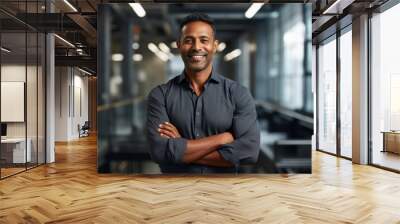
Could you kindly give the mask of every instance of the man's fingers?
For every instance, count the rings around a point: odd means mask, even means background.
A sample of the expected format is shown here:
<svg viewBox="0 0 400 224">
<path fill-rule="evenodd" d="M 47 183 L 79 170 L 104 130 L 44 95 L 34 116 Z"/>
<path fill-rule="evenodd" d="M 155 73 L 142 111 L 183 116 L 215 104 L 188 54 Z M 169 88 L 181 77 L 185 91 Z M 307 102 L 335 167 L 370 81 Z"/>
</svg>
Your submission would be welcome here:
<svg viewBox="0 0 400 224">
<path fill-rule="evenodd" d="M 171 138 L 176 138 L 176 135 L 174 134 L 175 133 L 167 129 L 161 128 L 159 128 L 158 131 L 160 134 L 163 134 Z"/>
<path fill-rule="evenodd" d="M 168 122 L 164 122 L 164 126 L 165 125 L 171 128 L 178 133 L 179 133 L 176 127 L 172 124 Z"/>
<path fill-rule="evenodd" d="M 165 122 L 159 126 L 164 127 L 174 132 L 177 136 L 178 137 L 180 137 L 180 134 L 177 128 L 172 124 L 168 122 Z"/>
<path fill-rule="evenodd" d="M 163 124 L 161 124 L 160 127 L 161 129 L 165 129 L 170 131 L 173 132 L 175 131 L 173 128 L 167 125 Z"/>
<path fill-rule="evenodd" d="M 170 137 L 161 133 L 160 132 L 160 136 L 166 138 L 168 138 L 169 140 Z"/>
<path fill-rule="evenodd" d="M 176 136 L 177 135 L 178 137 L 179 133 L 174 126 L 165 124 L 161 124 L 160 127 L 161 129 L 165 129 L 171 131 L 169 132 L 173 132 Z"/>
</svg>

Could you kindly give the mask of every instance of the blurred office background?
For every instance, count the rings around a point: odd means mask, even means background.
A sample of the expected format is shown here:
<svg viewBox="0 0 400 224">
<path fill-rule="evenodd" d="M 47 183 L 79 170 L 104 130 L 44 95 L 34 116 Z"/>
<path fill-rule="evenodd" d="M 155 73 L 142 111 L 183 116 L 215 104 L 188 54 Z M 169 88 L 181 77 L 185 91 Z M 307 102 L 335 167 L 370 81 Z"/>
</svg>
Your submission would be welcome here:
<svg viewBox="0 0 400 224">
<path fill-rule="evenodd" d="M 249 87 L 257 102 L 263 141 L 261 158 L 266 161 L 256 168 L 247 168 L 248 172 L 275 170 L 283 172 L 303 172 L 309 160 L 303 160 L 312 141 L 312 149 L 346 159 L 358 164 L 366 164 L 399 172 L 400 106 L 396 96 L 400 94 L 400 70 L 396 55 L 399 50 L 400 33 L 396 26 L 400 13 L 400 3 L 396 0 L 286 0 L 272 0 L 268 3 L 289 3 L 281 6 L 265 4 L 250 19 L 244 15 L 253 4 L 245 1 L 241 4 L 142 4 L 145 14 L 140 18 L 126 0 L 0 0 L 0 7 L 1 127 L 0 162 L 0 180 L 7 177 L 56 160 L 55 145 L 62 145 L 75 140 L 90 141 L 79 137 L 100 134 L 100 169 L 105 172 L 138 172 L 146 164 L 156 173 L 157 167 L 148 163 L 136 163 L 135 159 L 142 161 L 149 159 L 144 139 L 143 122 L 145 115 L 143 98 L 152 87 L 181 72 L 182 66 L 176 49 L 172 46 L 180 19 L 189 12 L 198 11 L 210 14 L 217 21 L 218 37 L 225 45 L 221 45 L 215 69 Z M 310 28 L 312 35 L 312 79 L 307 65 L 310 52 L 306 46 L 310 36 L 292 35 L 297 32 L 308 34 Z M 311 4 L 312 18 L 306 19 L 308 8 L 297 6 L 295 2 Z M 97 110 L 106 125 L 97 133 Z M 109 51 L 104 58 L 97 59 L 97 49 Z M 97 84 L 105 90 L 99 97 L 99 108 L 97 108 Z M 103 3 L 122 3 L 126 4 L 109 5 L 107 9 L 99 7 Z M 80 155 L 82 148 L 73 148 L 72 155 Z M 298 70 L 302 61 L 305 69 Z M 224 56 L 233 51 L 228 60 Z M 161 41 L 169 48 L 171 56 Z M 299 55 L 308 56 L 300 60 Z"/>
<path fill-rule="evenodd" d="M 98 12 L 98 159 L 98 170 L 102 172 L 159 173 L 158 165 L 150 160 L 146 138 L 146 97 L 151 89 L 181 73 L 185 69 L 175 42 L 179 32 L 180 21 L 187 15 L 193 12 L 207 13 L 216 23 L 217 38 L 220 42 L 214 61 L 214 69 L 219 73 L 239 82 L 250 90 L 256 101 L 258 118 L 261 129 L 261 150 L 258 163 L 252 166 L 241 166 L 240 173 L 269 173 L 280 172 L 311 173 L 311 139 L 313 132 L 313 112 L 314 104 L 311 74 L 311 4 L 277 4 L 261 5 L 254 4 L 253 9 L 247 4 L 236 3 L 224 4 L 188 4 L 141 4 L 141 8 L 134 4 L 107 4 L 99 5 Z"/>
</svg>

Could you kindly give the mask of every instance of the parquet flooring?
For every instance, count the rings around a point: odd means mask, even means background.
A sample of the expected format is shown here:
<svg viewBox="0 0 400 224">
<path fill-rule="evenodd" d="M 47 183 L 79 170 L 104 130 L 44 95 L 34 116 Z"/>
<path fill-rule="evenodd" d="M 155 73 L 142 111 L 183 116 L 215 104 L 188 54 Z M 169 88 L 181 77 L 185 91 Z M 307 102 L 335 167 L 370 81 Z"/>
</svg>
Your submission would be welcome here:
<svg viewBox="0 0 400 224">
<path fill-rule="evenodd" d="M 25 170 L 25 167 L 21 168 L 10 168 L 6 167 L 8 168 L 1 168 L 1 173 L 2 177 L 6 177 L 11 175 Z"/>
<path fill-rule="evenodd" d="M 354 165 L 349 161 L 318 152 L 313 152 L 313 175 L 293 175 L 286 177 L 278 175 L 212 176 L 207 177 L 191 176 L 142 176 L 107 174 L 96 174 L 96 137 L 90 137 L 66 144 L 56 144 L 56 163 L 42 166 L 18 175 L 0 181 L 0 223 L 372 223 L 400 223 L 400 175 L 369 166 Z"/>
</svg>

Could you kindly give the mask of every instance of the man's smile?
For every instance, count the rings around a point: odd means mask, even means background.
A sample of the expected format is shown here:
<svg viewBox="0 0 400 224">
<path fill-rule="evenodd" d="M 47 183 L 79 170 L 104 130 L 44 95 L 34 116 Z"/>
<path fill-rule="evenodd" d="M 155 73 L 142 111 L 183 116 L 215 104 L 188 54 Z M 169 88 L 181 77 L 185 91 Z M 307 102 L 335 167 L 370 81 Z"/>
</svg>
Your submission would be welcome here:
<svg viewBox="0 0 400 224">
<path fill-rule="evenodd" d="M 190 53 L 192 54 L 188 54 L 188 58 L 189 58 L 191 62 L 199 62 L 206 59 L 207 53 Z"/>
</svg>

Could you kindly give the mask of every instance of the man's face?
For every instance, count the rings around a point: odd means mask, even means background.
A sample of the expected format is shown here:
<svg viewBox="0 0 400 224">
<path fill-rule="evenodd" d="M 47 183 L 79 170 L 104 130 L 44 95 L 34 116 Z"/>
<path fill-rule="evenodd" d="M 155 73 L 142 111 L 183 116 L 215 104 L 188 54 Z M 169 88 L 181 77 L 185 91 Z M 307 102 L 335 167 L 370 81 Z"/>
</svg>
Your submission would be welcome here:
<svg viewBox="0 0 400 224">
<path fill-rule="evenodd" d="M 204 22 L 200 21 L 195 21 L 187 24 L 182 28 L 182 33 L 179 41 L 178 42 L 178 47 L 180 50 L 181 56 L 185 64 L 185 68 L 191 71 L 196 72 L 202 71 L 212 65 L 213 56 L 216 52 L 217 47 L 218 43 L 215 39 L 212 27 L 208 24 Z"/>
</svg>

